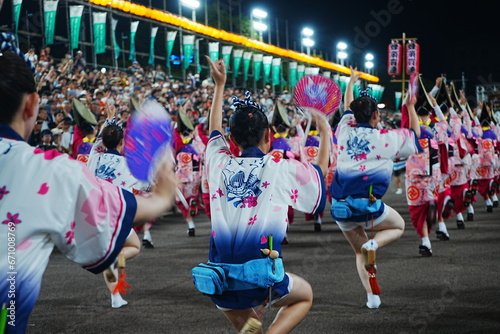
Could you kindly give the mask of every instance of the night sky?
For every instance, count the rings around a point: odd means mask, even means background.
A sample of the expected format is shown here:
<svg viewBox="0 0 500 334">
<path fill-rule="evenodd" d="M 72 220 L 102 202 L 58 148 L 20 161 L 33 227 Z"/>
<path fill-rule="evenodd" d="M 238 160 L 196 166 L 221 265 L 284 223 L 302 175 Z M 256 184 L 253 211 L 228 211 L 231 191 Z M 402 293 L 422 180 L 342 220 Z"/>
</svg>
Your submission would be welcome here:
<svg viewBox="0 0 500 334">
<path fill-rule="evenodd" d="M 258 7 L 268 11 L 272 43 L 276 45 L 276 19 L 278 19 L 280 48 L 286 46 L 285 20 L 288 22 L 288 43 L 290 48 L 300 51 L 300 30 L 306 26 L 314 29 L 315 51 L 330 60 L 335 60 L 335 45 L 342 40 L 349 45 L 349 61 L 360 69 L 364 67 L 364 55 L 369 52 L 375 55 L 375 73 L 386 88 L 385 98 L 392 98 L 394 90 L 401 88 L 400 84 L 390 83 L 390 78 L 387 74 L 387 47 L 392 38 L 401 38 L 403 32 L 409 37 L 417 37 L 421 51 L 420 71 L 430 83 L 443 72 L 449 80 L 460 80 L 463 72 L 466 79 L 466 92 L 470 97 L 475 91 L 475 85 L 479 83 L 500 82 L 500 2 L 480 0 L 473 1 L 425 0 L 391 0 L 377 1 L 355 0 L 340 1 L 316 0 L 303 1 L 293 0 L 243 0 L 241 5 L 243 15 L 249 15 L 253 8 Z M 12 10 L 11 0 L 6 0 L 0 16 L 0 26 L 11 25 L 11 19 L 7 12 Z M 179 9 L 177 0 L 167 0 L 167 10 L 177 14 Z M 203 22 L 204 14 L 204 0 L 200 0 L 202 6 L 197 13 L 198 21 Z M 163 8 L 163 0 L 152 0 L 153 7 Z M 25 0 L 27 6 L 36 7 L 37 1 Z M 148 5 L 150 0 L 135 0 L 135 2 Z M 233 14 L 237 17 L 238 5 L 233 5 Z M 225 5 L 232 0 L 219 0 Z M 211 5 L 217 0 L 207 0 Z"/>
</svg>

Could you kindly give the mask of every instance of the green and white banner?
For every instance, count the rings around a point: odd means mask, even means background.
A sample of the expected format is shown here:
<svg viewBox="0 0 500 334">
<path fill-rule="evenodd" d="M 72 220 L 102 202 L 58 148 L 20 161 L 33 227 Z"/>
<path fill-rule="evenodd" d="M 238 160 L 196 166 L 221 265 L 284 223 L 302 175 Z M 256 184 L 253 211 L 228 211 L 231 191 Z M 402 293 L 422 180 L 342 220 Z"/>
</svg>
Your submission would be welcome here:
<svg viewBox="0 0 500 334">
<path fill-rule="evenodd" d="M 289 65 L 289 76 L 290 88 L 294 88 L 297 82 L 297 62 L 290 62 Z"/>
<path fill-rule="evenodd" d="M 308 76 L 309 75 L 318 75 L 319 73 L 319 67 L 307 67 L 306 69 L 305 67 L 305 71 L 304 75 Z"/>
<path fill-rule="evenodd" d="M 97 12 L 93 14 L 93 22 L 94 42 L 94 46 L 95 54 L 106 53 L 106 20 L 107 12 Z"/>
<path fill-rule="evenodd" d="M 219 42 L 210 42 L 209 45 L 209 55 L 210 59 L 214 62 L 219 59 Z"/>
<path fill-rule="evenodd" d="M 54 44 L 54 35 L 56 19 L 56 15 L 58 3 L 58 0 L 44 0 L 44 17 L 45 29 L 46 45 Z"/>
<path fill-rule="evenodd" d="M 395 110 L 398 111 L 399 111 L 401 107 L 402 93 L 403 92 L 395 92 Z"/>
<path fill-rule="evenodd" d="M 132 61 L 136 60 L 135 40 L 135 36 L 138 28 L 139 21 L 134 21 L 132 22 L 131 23 L 130 45 L 130 51 L 129 60 Z"/>
<path fill-rule="evenodd" d="M 21 12 L 22 0 L 13 0 L 14 22 L 15 20 L 15 32 L 16 38 L 17 40 L 17 35 L 19 23 L 20 13 Z"/>
<path fill-rule="evenodd" d="M 82 5 L 77 5 L 75 6 L 71 6 L 69 7 L 70 15 L 70 33 L 71 45 L 71 49 L 77 49 L 79 44 L 79 39 L 81 23 L 84 6 Z"/>
<path fill-rule="evenodd" d="M 263 55 L 261 54 L 254 54 L 253 57 L 253 69 L 254 81 L 256 82 L 260 81 L 261 77 L 262 65 L 263 59 Z"/>
<path fill-rule="evenodd" d="M 117 42 L 116 37 L 116 28 L 118 21 L 117 19 L 112 18 L 112 31 L 111 36 L 112 42 L 114 49 L 114 55 L 115 59 L 118 59 L 120 54 L 121 50 Z"/>
<path fill-rule="evenodd" d="M 154 57 L 155 52 L 154 46 L 156 35 L 157 35 L 158 27 L 152 27 L 151 31 L 150 40 L 150 52 L 149 57 L 148 64 L 153 65 L 155 64 Z"/>
<path fill-rule="evenodd" d="M 271 56 L 264 56 L 263 59 L 264 80 L 265 83 L 269 83 L 271 80 L 270 76 L 273 57 Z"/>
<path fill-rule="evenodd" d="M 243 67 L 244 81 L 246 82 L 248 79 L 248 75 L 251 62 L 252 58 L 252 52 L 244 52 L 243 55 Z"/>
<path fill-rule="evenodd" d="M 330 79 L 331 77 L 331 71 L 325 71 L 321 74 L 323 74 L 323 76 Z"/>
<path fill-rule="evenodd" d="M 201 73 L 202 69 L 200 61 L 200 50 L 199 43 L 201 39 L 196 39 L 194 52 L 195 54 L 196 69 L 196 73 Z"/>
<path fill-rule="evenodd" d="M 166 66 L 169 67 L 170 67 L 170 57 L 172 52 L 176 37 L 177 33 L 177 31 L 170 31 L 168 32 L 167 33 L 167 53 Z"/>
<path fill-rule="evenodd" d="M 224 63 L 226 67 L 226 69 L 228 69 L 230 64 L 230 60 L 231 52 L 233 47 L 231 46 L 223 46 L 222 49 L 222 55 Z"/>
<path fill-rule="evenodd" d="M 241 63 L 243 56 L 243 49 L 235 49 L 233 53 L 233 72 L 234 78 L 237 78 L 239 73 L 238 74 L 241 64 Z"/>
<path fill-rule="evenodd" d="M 297 66 L 297 80 L 300 80 L 304 75 L 305 69 L 305 65 L 301 65 L 303 64 Z"/>
<path fill-rule="evenodd" d="M 276 58 L 272 59 L 272 85 L 275 86 L 280 84 L 280 78 L 281 62 L 281 58 Z"/>
<path fill-rule="evenodd" d="M 194 44 L 194 40 L 195 36 L 193 35 L 184 35 L 183 38 L 183 54 L 184 60 L 183 65 L 184 63 L 184 69 L 188 69 L 189 67 L 190 59 L 193 55 Z"/>
</svg>

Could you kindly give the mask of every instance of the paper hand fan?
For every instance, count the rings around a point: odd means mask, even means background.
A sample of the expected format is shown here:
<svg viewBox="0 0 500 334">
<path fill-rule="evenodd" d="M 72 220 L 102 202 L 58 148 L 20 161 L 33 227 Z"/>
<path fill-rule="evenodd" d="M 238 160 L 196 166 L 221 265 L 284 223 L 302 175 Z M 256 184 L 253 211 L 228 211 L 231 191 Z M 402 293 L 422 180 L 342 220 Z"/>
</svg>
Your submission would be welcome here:
<svg viewBox="0 0 500 334">
<path fill-rule="evenodd" d="M 417 73 L 412 73 L 410 76 L 409 81 L 409 85 L 408 90 L 409 98 L 410 100 L 418 96 L 419 84 L 419 74 Z"/>
<path fill-rule="evenodd" d="M 300 107 L 306 109 L 314 109 L 319 111 L 328 116 L 332 115 L 338 108 L 341 102 L 342 94 L 339 85 L 333 81 L 325 77 L 316 75 L 302 77 L 296 84 L 294 92 L 294 99 L 296 104 Z"/>
<path fill-rule="evenodd" d="M 172 130 L 170 117 L 166 111 L 156 100 L 150 99 L 139 106 L 136 112 L 132 114 L 127 123 L 127 129 L 125 137 L 125 156 L 127 164 L 133 176 L 141 181 L 150 182 L 152 178 L 156 162 L 170 146 L 172 135 Z"/>
</svg>

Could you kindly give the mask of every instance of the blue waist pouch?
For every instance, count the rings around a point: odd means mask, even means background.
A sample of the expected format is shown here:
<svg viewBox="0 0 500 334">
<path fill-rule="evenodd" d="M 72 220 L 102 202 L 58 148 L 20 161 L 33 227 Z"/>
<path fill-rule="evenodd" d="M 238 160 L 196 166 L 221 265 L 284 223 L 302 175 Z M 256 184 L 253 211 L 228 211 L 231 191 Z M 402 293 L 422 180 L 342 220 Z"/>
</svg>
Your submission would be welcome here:
<svg viewBox="0 0 500 334">
<path fill-rule="evenodd" d="M 345 200 L 337 201 L 339 200 L 332 199 L 331 213 L 333 218 L 341 220 L 343 219 L 347 219 L 353 216 L 366 215 L 364 214 L 374 213 L 380 210 L 382 202 L 379 198 L 374 202 L 367 198 L 353 198 L 349 195 Z"/>
<path fill-rule="evenodd" d="M 201 263 L 196 267 L 192 269 L 192 273 L 193 281 L 197 289 L 201 292 L 208 295 L 221 295 L 224 291 L 237 290 L 246 290 L 258 288 L 267 288 L 272 286 L 276 283 L 281 282 L 284 278 L 285 273 L 283 263 L 281 258 L 273 259 L 267 257 L 263 259 L 257 259 L 248 261 L 242 264 L 215 263 L 209 262 L 206 264 Z"/>
</svg>

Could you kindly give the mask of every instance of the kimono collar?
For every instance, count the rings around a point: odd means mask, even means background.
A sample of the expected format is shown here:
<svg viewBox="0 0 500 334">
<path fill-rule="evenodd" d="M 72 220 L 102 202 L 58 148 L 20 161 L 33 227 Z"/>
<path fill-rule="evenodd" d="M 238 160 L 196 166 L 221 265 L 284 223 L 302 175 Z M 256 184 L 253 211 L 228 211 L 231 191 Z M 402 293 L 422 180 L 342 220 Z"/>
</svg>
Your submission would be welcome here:
<svg viewBox="0 0 500 334">
<path fill-rule="evenodd" d="M 266 155 L 258 148 L 253 146 L 252 146 L 243 150 L 243 151 L 240 156 L 241 157 L 249 158 L 250 157 L 260 158 Z"/>
<path fill-rule="evenodd" d="M 8 125 L 2 122 L 0 122 L 0 137 L 11 139 L 19 141 L 24 141 L 24 139 L 14 130 Z"/>
<path fill-rule="evenodd" d="M 111 154 L 121 156 L 121 154 L 115 149 L 109 149 L 105 152 L 108 154 Z"/>
<path fill-rule="evenodd" d="M 374 127 L 368 123 L 359 123 L 358 122 L 357 127 L 369 128 L 374 129 Z"/>
<path fill-rule="evenodd" d="M 430 125 L 432 121 L 430 117 L 426 122 L 423 122 L 419 117 L 419 124 L 421 125 L 425 125 L 429 126 Z"/>
</svg>

